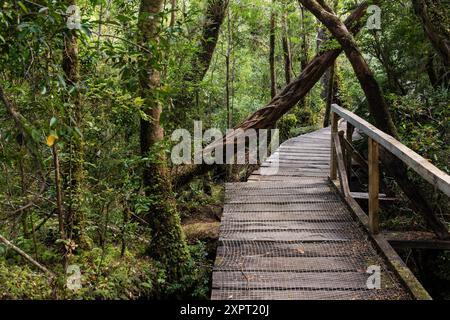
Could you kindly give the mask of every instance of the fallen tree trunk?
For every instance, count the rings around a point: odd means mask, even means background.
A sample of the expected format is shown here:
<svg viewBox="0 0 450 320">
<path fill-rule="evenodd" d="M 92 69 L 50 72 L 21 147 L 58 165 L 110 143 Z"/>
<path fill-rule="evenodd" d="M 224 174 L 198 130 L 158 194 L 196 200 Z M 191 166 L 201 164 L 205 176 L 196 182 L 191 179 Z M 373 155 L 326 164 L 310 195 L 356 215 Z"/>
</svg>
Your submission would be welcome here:
<svg viewBox="0 0 450 320">
<path fill-rule="evenodd" d="M 280 92 L 263 108 L 258 110 L 241 123 L 234 128 L 246 130 L 251 129 L 262 129 L 273 128 L 278 120 L 295 106 L 300 101 L 301 101 L 312 88 L 320 79 L 325 72 L 342 52 L 342 48 L 336 48 L 331 50 L 318 53 L 315 57 L 304 69 L 301 74 Z M 186 166 L 174 181 L 174 186 L 178 187 L 187 183 L 195 177 L 211 170 L 214 166 L 204 165 L 192 165 Z M 368 6 L 367 0 L 360 4 L 346 20 L 345 24 L 351 32 L 357 34 L 363 25 L 362 20 Z M 237 134 L 228 134 L 220 141 L 214 142 L 204 149 L 212 148 L 219 143 L 224 143 L 236 140 Z"/>
<path fill-rule="evenodd" d="M 300 75 L 279 93 L 264 107 L 254 113 L 240 124 L 234 128 L 246 130 L 251 129 L 262 129 L 274 127 L 277 121 L 300 101 L 313 87 L 341 53 L 342 49 L 340 47 L 316 55 L 314 59 L 308 64 Z M 345 25 L 351 33 L 355 34 L 359 32 L 362 24 L 360 21 L 366 12 L 367 2 L 363 1 L 345 21 Z"/>
<path fill-rule="evenodd" d="M 11 242 L 5 238 L 1 235 L 0 236 L 0 242 L 4 243 L 5 245 L 13 250 L 29 262 L 48 275 L 51 280 L 55 279 L 55 274 L 49 270 L 44 266 L 38 262 L 22 250 L 16 246 Z"/>
<path fill-rule="evenodd" d="M 324 24 L 341 45 L 347 57 L 351 64 L 363 90 L 367 98 L 370 113 L 373 117 L 378 128 L 399 140 L 396 128 L 392 120 L 388 107 L 381 90 L 369 66 L 360 52 L 357 44 L 350 32 L 346 27 L 334 13 L 332 9 L 326 5 L 324 1 L 320 0 L 321 5 L 314 0 L 298 0 Z M 448 230 L 444 223 L 440 221 L 426 200 L 422 193 L 412 180 L 408 177 L 406 165 L 389 152 L 385 151 L 383 153 L 382 162 L 388 174 L 394 177 L 397 183 L 411 202 L 415 210 L 423 216 L 426 222 L 439 238 L 444 239 L 450 238 Z"/>
</svg>

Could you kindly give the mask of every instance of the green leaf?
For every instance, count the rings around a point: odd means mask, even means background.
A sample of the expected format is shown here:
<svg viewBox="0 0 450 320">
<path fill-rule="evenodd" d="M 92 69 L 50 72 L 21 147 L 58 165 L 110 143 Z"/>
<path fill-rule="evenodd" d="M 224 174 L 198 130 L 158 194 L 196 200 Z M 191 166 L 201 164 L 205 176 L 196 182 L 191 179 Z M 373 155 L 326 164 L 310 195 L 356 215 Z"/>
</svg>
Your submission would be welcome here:
<svg viewBox="0 0 450 320">
<path fill-rule="evenodd" d="M 78 127 L 75 127 L 74 129 L 77 134 L 78 134 L 80 138 L 83 138 L 83 135 L 81 131 Z"/>
<path fill-rule="evenodd" d="M 29 11 L 25 5 L 20 1 L 19 0 L 18 4 L 22 9 L 25 13 L 29 13 Z"/>
<path fill-rule="evenodd" d="M 134 105 L 138 107 L 139 107 L 143 106 L 144 102 L 145 102 L 143 98 L 139 97 L 138 97 L 134 99 Z"/>
<path fill-rule="evenodd" d="M 56 125 L 57 121 L 57 118 L 56 117 L 52 117 L 50 121 L 50 128 L 52 128 Z"/>
</svg>

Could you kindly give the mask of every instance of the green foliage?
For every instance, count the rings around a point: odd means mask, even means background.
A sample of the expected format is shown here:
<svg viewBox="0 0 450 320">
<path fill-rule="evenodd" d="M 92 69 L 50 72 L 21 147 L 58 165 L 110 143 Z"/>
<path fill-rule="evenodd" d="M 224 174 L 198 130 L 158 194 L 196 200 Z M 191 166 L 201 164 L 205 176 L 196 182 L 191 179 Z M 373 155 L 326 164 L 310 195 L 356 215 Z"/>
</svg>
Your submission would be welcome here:
<svg viewBox="0 0 450 320">
<path fill-rule="evenodd" d="M 49 280 L 47 276 L 33 270 L 28 266 L 12 264 L 6 262 L 0 259 L 0 299 L 52 299 L 52 289 Z"/>
<path fill-rule="evenodd" d="M 295 114 L 288 114 L 283 117 L 278 121 L 277 126 L 277 127 L 280 131 L 280 141 L 284 141 L 292 137 L 291 132 L 291 130 L 295 129 L 299 121 L 298 120 Z"/>
<path fill-rule="evenodd" d="M 171 10 L 168 0 L 161 15 L 163 21 L 158 27 L 159 43 L 152 41 L 143 44 L 137 37 L 139 0 L 124 1 L 78 0 L 82 15 L 82 28 L 76 32 L 79 47 L 80 83 L 69 83 L 61 60 L 66 50 L 64 40 L 70 33 L 66 25 L 64 1 L 0 1 L 0 84 L 20 114 L 26 138 L 0 102 L 0 232 L 59 276 L 54 294 L 45 276 L 35 270 L 15 253 L 0 246 L 0 299 L 136 299 L 161 297 L 203 299 L 208 297 L 212 262 L 207 259 L 208 245 L 200 242 L 187 247 L 182 244 L 181 218 L 193 218 L 204 206 L 221 203 L 222 172 L 216 172 L 208 179 L 202 177 L 184 188 L 175 191 L 176 204 L 171 190 L 160 190 L 165 181 L 156 181 L 152 190 L 142 190 L 143 170 L 166 161 L 161 155 L 170 153 L 170 134 L 178 126 L 193 131 L 193 120 L 202 120 L 204 129 L 216 127 L 223 131 L 228 127 L 225 90 L 226 80 L 225 65 L 228 52 L 231 61 L 230 98 L 232 126 L 237 124 L 270 101 L 269 42 L 269 17 L 272 9 L 277 15 L 275 65 L 278 91 L 285 86 L 280 18 L 285 12 L 287 20 L 287 35 L 292 55 L 292 74 L 299 76 L 304 46 L 309 59 L 317 53 L 315 43 L 319 26 L 314 16 L 306 11 L 303 20 L 296 1 L 243 0 L 230 2 L 230 35 L 225 20 L 208 73 L 201 82 L 187 84 L 184 76 L 199 67 L 191 60 L 197 53 L 202 34 L 205 0 L 192 0 L 179 3 L 176 12 L 176 23 L 170 27 Z M 432 88 L 426 68 L 431 56 L 436 73 L 444 68 L 407 0 L 396 1 L 382 1 L 382 30 L 376 34 L 364 27 L 357 39 L 360 48 L 384 91 L 403 142 L 445 171 L 449 173 L 449 88 Z M 278 122 L 282 140 L 313 130 L 321 125 L 325 107 L 322 97 L 323 84 L 318 82 L 305 99 Z M 59 237 L 53 150 L 45 142 L 50 135 L 57 136 L 56 147 L 60 163 L 63 215 L 76 208 L 82 215 L 84 238 L 65 242 Z M 371 121 L 363 91 L 347 58 L 343 54 L 337 59 L 338 96 L 343 105 Z M 150 98 L 162 106 L 162 123 L 167 137 L 144 156 L 140 155 L 140 122 L 154 120 L 146 113 Z M 77 293 L 66 289 L 61 243 L 72 245 L 69 262 L 80 266 L 82 273 L 82 289 Z M 397 214 L 386 214 L 385 225 L 400 228 L 406 225 L 423 228 L 411 211 L 403 206 L 394 209 Z M 149 68 L 161 71 L 161 86 L 152 91 L 150 97 L 140 92 L 141 82 Z M 421 179 L 413 177 L 426 191 L 433 206 L 448 213 L 448 200 L 427 187 Z M 448 255 L 442 255 L 436 262 L 438 276 L 448 280 Z M 336 1 L 336 12 L 343 17 L 354 8 L 355 0 Z M 174 108 L 174 96 L 187 94 L 193 97 L 193 105 L 185 105 L 181 111 Z M 72 191 L 73 164 L 81 166 L 82 184 Z M 320 51 L 338 48 L 337 40 L 331 39 L 322 43 Z M 432 18 L 445 23 L 445 17 L 432 6 Z M 83 147 L 83 155 L 74 155 L 74 141 Z M 156 243 L 150 235 L 155 232 L 163 234 Z M 72 100 L 80 94 L 80 111 Z M 22 211 L 16 209 L 32 201 L 31 206 Z M 74 190 L 78 194 L 74 202 L 69 196 Z M 152 261 L 149 256 L 161 258 L 159 262 Z M 170 168 L 173 177 L 179 168 Z M 169 213 L 174 219 L 164 220 Z M 173 252 L 179 259 L 171 260 Z"/>
</svg>

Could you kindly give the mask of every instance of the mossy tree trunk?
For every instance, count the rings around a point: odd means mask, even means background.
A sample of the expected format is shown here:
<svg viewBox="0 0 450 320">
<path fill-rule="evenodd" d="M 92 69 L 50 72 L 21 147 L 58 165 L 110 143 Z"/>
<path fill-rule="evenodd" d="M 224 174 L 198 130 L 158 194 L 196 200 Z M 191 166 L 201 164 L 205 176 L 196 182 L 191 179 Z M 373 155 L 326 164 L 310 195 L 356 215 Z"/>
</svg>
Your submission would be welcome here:
<svg viewBox="0 0 450 320">
<path fill-rule="evenodd" d="M 70 92 L 65 98 L 66 102 L 70 105 L 69 116 L 66 120 L 67 124 L 72 128 L 78 128 L 78 130 L 73 130 L 68 146 L 70 155 L 68 163 L 64 164 L 64 174 L 66 193 L 68 197 L 68 206 L 66 216 L 67 236 L 71 239 L 83 243 L 83 221 L 84 219 L 82 211 L 82 185 L 84 178 L 84 171 L 83 167 L 84 159 L 84 154 L 83 141 L 77 132 L 81 132 L 82 118 L 83 114 L 80 91 L 80 80 L 78 42 L 76 30 L 67 28 L 64 37 L 64 46 L 62 66 L 65 76 L 66 83 Z M 66 7 L 76 6 L 76 0 L 65 0 Z"/>
<path fill-rule="evenodd" d="M 149 224 L 152 236 L 148 251 L 150 256 L 165 266 L 169 280 L 173 281 L 180 277 L 189 258 L 187 246 L 184 235 L 182 231 L 180 219 L 173 194 L 165 157 L 160 145 L 164 137 L 164 133 L 160 123 L 160 118 L 162 111 L 162 106 L 158 96 L 160 84 L 160 75 L 155 60 L 149 52 L 144 52 L 140 75 L 140 93 L 145 102 L 145 109 L 146 119 L 141 119 L 140 138 L 142 156 L 152 159 L 146 163 L 143 170 L 143 185 L 149 201 L 149 209 L 146 219 Z M 161 26 L 161 13 L 163 5 L 163 0 L 141 0 L 139 16 L 139 42 L 142 47 L 148 48 L 159 43 L 159 30 Z"/>
</svg>

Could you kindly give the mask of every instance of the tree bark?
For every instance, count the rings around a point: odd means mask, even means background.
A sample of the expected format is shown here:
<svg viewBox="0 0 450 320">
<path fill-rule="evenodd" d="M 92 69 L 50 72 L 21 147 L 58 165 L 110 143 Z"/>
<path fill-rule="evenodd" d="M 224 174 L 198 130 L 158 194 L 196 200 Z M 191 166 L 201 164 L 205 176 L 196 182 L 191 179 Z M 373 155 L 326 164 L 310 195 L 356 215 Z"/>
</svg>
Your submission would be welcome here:
<svg viewBox="0 0 450 320">
<path fill-rule="evenodd" d="M 170 27 L 173 27 L 175 25 L 176 21 L 176 14 L 177 0 L 171 0 L 171 14 L 170 23 Z"/>
<path fill-rule="evenodd" d="M 450 30 L 448 27 L 448 23 L 450 23 L 448 15 L 448 8 L 442 4 L 440 0 L 412 0 L 413 5 L 416 15 L 420 18 L 425 32 L 433 46 L 440 55 L 445 66 L 450 68 Z"/>
<path fill-rule="evenodd" d="M 231 102 L 230 104 L 231 97 L 231 68 L 230 63 L 232 51 L 233 50 L 232 45 L 232 39 L 231 20 L 231 16 L 230 11 L 228 8 L 227 27 L 227 42 L 226 65 L 226 95 L 227 117 L 227 128 L 231 128 L 232 126 Z"/>
<path fill-rule="evenodd" d="M 333 98 L 335 95 L 335 89 L 334 85 L 335 81 L 335 76 L 336 62 L 334 62 L 332 66 L 329 68 L 328 75 L 327 93 L 326 104 L 326 108 L 324 118 L 323 127 L 328 127 L 330 124 L 330 116 L 331 106 L 334 101 L 333 102 Z"/>
<path fill-rule="evenodd" d="M 66 236 L 77 241 L 82 240 L 83 228 L 83 216 L 81 208 L 81 195 L 82 183 L 84 179 L 84 172 L 83 167 L 84 157 L 83 142 L 81 138 L 75 134 L 70 137 L 69 146 L 70 158 L 67 166 L 65 176 L 68 199 L 68 208 L 66 218 Z M 80 77 L 79 68 L 79 64 L 78 41 L 76 31 L 67 29 L 64 39 L 64 48 L 62 66 L 65 76 L 66 83 L 69 87 L 74 89 L 72 93 L 66 96 L 66 101 L 70 104 L 71 108 L 69 113 L 71 116 L 67 121 L 70 127 L 76 127 L 81 130 L 82 120 L 82 113 L 83 113 L 79 88 Z M 77 4 L 77 0 L 64 0 L 67 7 L 72 6 Z"/>
<path fill-rule="evenodd" d="M 445 5 L 439 0 L 412 0 L 414 11 L 421 21 L 424 30 L 433 47 L 441 58 L 443 66 L 439 73 L 439 79 L 435 83 L 448 87 L 450 84 L 450 28 L 448 27 L 450 23 L 449 11 L 449 4 Z"/>
<path fill-rule="evenodd" d="M 309 45 L 308 33 L 306 29 L 306 21 L 305 8 L 300 4 L 301 26 L 301 30 L 302 38 L 300 50 L 300 68 L 301 72 L 303 72 L 307 66 L 309 61 L 308 57 Z M 299 100 L 298 105 L 302 108 L 306 108 L 307 106 L 306 96 Z"/>
<path fill-rule="evenodd" d="M 309 52 L 308 34 L 306 28 L 305 15 L 305 11 L 303 6 L 300 6 L 301 14 L 302 37 L 301 50 L 301 60 L 300 58 L 301 66 L 301 71 L 305 70 L 306 67 L 308 63 L 308 50 Z"/>
<path fill-rule="evenodd" d="M 375 120 L 377 127 L 397 139 L 399 139 L 396 129 L 393 122 L 386 102 L 380 88 L 373 75 L 367 63 L 360 52 L 356 43 L 353 37 L 346 27 L 334 13 L 332 9 L 327 6 L 321 0 L 322 6 L 318 4 L 315 0 L 298 0 L 324 24 L 341 45 L 353 68 L 363 90 L 367 98 L 369 106 L 369 111 Z M 428 224 L 441 239 L 445 239 L 450 237 L 447 227 L 439 220 L 419 190 L 407 175 L 407 169 L 406 165 L 390 153 L 385 150 L 382 161 L 387 172 L 394 177 L 396 181 L 405 194 L 410 200 L 415 208 L 424 218 Z"/>
<path fill-rule="evenodd" d="M 283 12 L 282 19 L 282 43 L 284 62 L 285 80 L 287 85 L 291 82 L 292 76 L 292 71 L 291 54 L 289 41 L 287 20 L 286 13 L 287 12 Z"/>
<path fill-rule="evenodd" d="M 203 80 L 210 66 L 211 62 L 218 40 L 221 26 L 224 21 L 229 2 L 229 0 L 207 0 L 207 4 L 205 12 L 201 38 L 195 53 L 191 61 L 191 67 L 189 71 L 182 76 L 182 84 L 178 92 L 173 99 L 173 105 L 176 114 L 173 115 L 170 122 L 177 126 L 184 123 L 189 117 L 188 113 L 194 109 L 194 104 L 196 93 L 196 85 Z"/>
<path fill-rule="evenodd" d="M 275 35 L 276 29 L 275 31 L 276 23 L 276 15 L 273 8 L 271 9 L 270 20 L 270 26 L 269 45 L 270 49 L 269 50 L 269 56 L 270 78 L 271 98 L 275 97 L 277 92 L 276 81 L 275 57 Z M 274 1 L 274 0 L 272 2 L 273 5 Z"/>
<path fill-rule="evenodd" d="M 141 120 L 141 128 L 140 137 L 142 157 L 152 158 L 143 167 L 143 184 L 145 192 L 149 200 L 149 210 L 146 219 L 150 227 L 152 238 L 148 250 L 149 256 L 160 262 L 166 267 L 169 280 L 175 280 L 181 276 L 186 263 L 189 258 L 187 247 L 175 201 L 173 195 L 164 152 L 158 145 L 163 140 L 164 134 L 159 122 L 162 110 L 161 102 L 158 100 L 157 93 L 160 87 L 160 75 L 149 52 L 144 52 L 143 67 L 139 75 L 140 92 L 145 101 L 145 113 L 148 118 Z M 161 22 L 160 14 L 163 6 L 163 0 L 141 0 L 138 25 L 139 29 L 139 43 L 143 47 L 159 43 L 158 28 Z"/>
<path fill-rule="evenodd" d="M 202 80 L 209 68 L 217 43 L 221 26 L 225 18 L 229 2 L 228 0 L 208 0 L 204 20 L 202 35 L 197 51 L 197 52 L 192 60 L 192 70 L 185 75 L 184 79 L 189 82 L 198 82 Z"/>
</svg>

